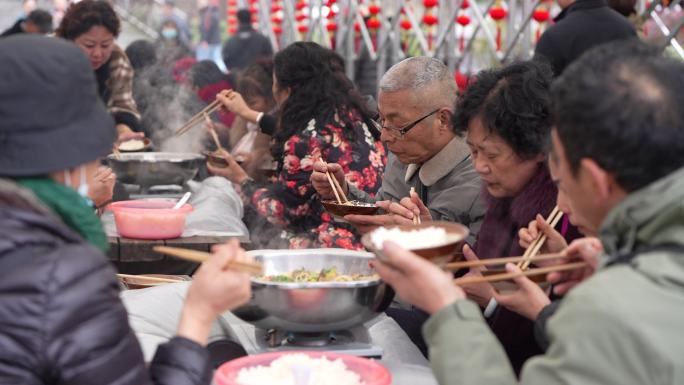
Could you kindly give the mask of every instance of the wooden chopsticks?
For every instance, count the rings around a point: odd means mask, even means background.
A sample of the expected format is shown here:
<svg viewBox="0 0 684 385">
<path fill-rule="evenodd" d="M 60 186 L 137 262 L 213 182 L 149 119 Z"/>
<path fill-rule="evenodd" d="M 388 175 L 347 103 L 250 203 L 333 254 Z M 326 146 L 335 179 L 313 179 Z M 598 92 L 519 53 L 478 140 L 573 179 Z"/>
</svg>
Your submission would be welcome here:
<svg viewBox="0 0 684 385">
<path fill-rule="evenodd" d="M 514 256 L 512 257 L 495 258 L 478 260 L 457 262 L 449 263 L 443 266 L 444 269 L 454 271 L 464 268 L 476 267 L 494 265 L 500 265 L 508 263 L 520 262 L 525 257 L 519 256 Z M 567 257 L 564 252 L 557 253 L 541 254 L 534 256 L 530 259 L 533 262 L 544 260 L 550 260 Z"/>
<path fill-rule="evenodd" d="M 326 175 L 335 196 L 338 202 L 338 204 L 342 204 L 349 203 L 349 201 L 346 196 L 342 188 L 339 183 L 333 175 L 328 171 L 326 171 Z M 327 162 L 324 162 L 326 165 L 327 166 Z"/>
<path fill-rule="evenodd" d="M 156 246 L 152 249 L 156 252 L 173 256 L 182 259 L 194 262 L 202 263 L 212 256 L 211 253 L 195 250 L 164 246 Z M 263 266 L 261 263 L 253 262 L 246 262 L 232 261 L 227 264 L 228 268 L 238 271 L 249 273 L 253 275 L 263 275 Z"/>
<path fill-rule="evenodd" d="M 183 281 L 177 280 L 157 277 L 153 277 L 142 275 L 117 274 L 117 277 L 122 278 L 129 278 L 134 279 L 145 280 L 150 282 L 167 283 L 178 283 Z"/>
<path fill-rule="evenodd" d="M 115 144 L 113 148 L 112 147 L 112 151 L 114 155 L 117 160 L 120 160 L 121 154 L 118 148 L 118 144 Z"/>
<path fill-rule="evenodd" d="M 179 136 L 183 134 L 188 131 L 197 124 L 203 119 L 205 115 L 209 115 L 217 110 L 222 107 L 221 103 L 218 98 L 195 115 L 179 129 L 175 131 L 174 135 Z"/>
<path fill-rule="evenodd" d="M 421 220 L 420 215 L 415 215 L 414 213 L 413 219 L 413 223 L 414 225 L 418 225 L 421 224 Z M 412 196 L 412 195 L 416 193 L 414 187 L 411 187 L 409 195 L 409 200 Z"/>
<path fill-rule="evenodd" d="M 217 148 L 217 150 L 221 150 L 224 148 L 223 147 L 220 142 L 217 134 L 215 130 L 212 122 L 207 113 L 204 113 L 204 118 L 208 126 L 208 128 Z"/>
<path fill-rule="evenodd" d="M 454 283 L 458 285 L 464 285 L 488 282 L 492 282 L 508 280 L 521 276 L 531 276 L 551 273 L 552 272 L 564 271 L 578 269 L 587 266 L 587 262 L 577 262 L 573 263 L 552 266 L 541 268 L 530 269 L 519 273 L 504 273 L 487 276 L 474 276 L 458 278 L 454 280 Z"/>
<path fill-rule="evenodd" d="M 537 238 L 530 244 L 523 255 L 522 259 L 518 262 L 517 266 L 523 270 L 528 269 L 531 262 L 531 258 L 537 254 L 547 239 L 547 236 L 540 231 Z M 564 214 L 556 205 L 546 221 L 553 229 L 560 220 Z"/>
</svg>

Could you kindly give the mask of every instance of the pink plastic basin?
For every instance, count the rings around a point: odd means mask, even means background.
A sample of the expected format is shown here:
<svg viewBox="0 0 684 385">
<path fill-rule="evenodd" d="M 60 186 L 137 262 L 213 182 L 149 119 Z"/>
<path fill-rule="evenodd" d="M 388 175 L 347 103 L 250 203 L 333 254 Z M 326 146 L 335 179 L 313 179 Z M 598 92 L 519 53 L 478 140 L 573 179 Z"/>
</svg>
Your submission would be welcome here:
<svg viewBox="0 0 684 385">
<path fill-rule="evenodd" d="M 193 210 L 191 205 L 185 204 L 177 210 L 171 210 L 177 201 L 169 200 L 157 199 L 159 200 L 134 200 L 115 202 L 109 205 L 109 209 L 113 212 L 117 229 L 120 236 L 137 239 L 156 240 L 168 239 L 180 237 L 183 232 L 185 223 L 186 215 Z"/>
<path fill-rule="evenodd" d="M 312 358 L 319 358 L 323 356 L 332 361 L 341 358 L 347 368 L 359 375 L 362 381 L 367 385 L 390 385 L 392 380 L 392 376 L 387 368 L 371 360 L 364 358 L 349 355 L 325 352 L 301 351 L 289 351 L 287 352 L 281 352 L 267 353 L 239 358 L 228 362 L 220 366 L 215 372 L 214 379 L 217 385 L 242 385 L 236 381 L 240 369 L 258 366 L 268 366 L 273 361 L 284 355 L 289 354 L 300 353 L 305 354 Z"/>
</svg>

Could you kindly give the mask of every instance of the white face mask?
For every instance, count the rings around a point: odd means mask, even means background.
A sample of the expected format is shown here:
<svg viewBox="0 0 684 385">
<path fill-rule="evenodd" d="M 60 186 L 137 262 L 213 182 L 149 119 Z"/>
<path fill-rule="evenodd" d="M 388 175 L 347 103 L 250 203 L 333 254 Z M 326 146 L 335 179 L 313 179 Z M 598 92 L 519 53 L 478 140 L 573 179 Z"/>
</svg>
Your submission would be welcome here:
<svg viewBox="0 0 684 385">
<path fill-rule="evenodd" d="M 89 189 L 89 185 L 87 182 L 86 171 L 85 166 L 80 166 L 80 182 L 79 186 L 76 191 L 85 199 L 89 202 L 92 202 L 88 196 Z M 64 170 L 64 180 L 67 187 L 73 188 L 71 182 L 71 174 L 69 170 Z"/>
</svg>

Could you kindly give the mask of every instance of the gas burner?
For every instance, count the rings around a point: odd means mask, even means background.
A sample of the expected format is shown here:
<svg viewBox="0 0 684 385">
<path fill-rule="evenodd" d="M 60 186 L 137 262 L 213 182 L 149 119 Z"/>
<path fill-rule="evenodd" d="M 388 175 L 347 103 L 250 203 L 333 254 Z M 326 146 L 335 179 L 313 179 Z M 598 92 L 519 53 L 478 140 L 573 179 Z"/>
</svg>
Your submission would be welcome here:
<svg viewBox="0 0 684 385">
<path fill-rule="evenodd" d="M 352 333 L 348 330 L 332 332 L 313 333 L 291 332 L 285 332 L 272 329 L 265 332 L 264 338 L 270 348 L 281 346 L 316 347 L 323 347 L 350 343 L 355 341 Z"/>
<path fill-rule="evenodd" d="M 270 352 L 308 350 L 333 352 L 371 358 L 381 358 L 383 354 L 382 348 L 372 344 L 367 329 L 361 326 L 347 330 L 318 333 L 295 333 L 278 330 L 266 330 L 254 328 L 250 325 L 231 325 L 240 343 L 250 355 Z"/>
</svg>

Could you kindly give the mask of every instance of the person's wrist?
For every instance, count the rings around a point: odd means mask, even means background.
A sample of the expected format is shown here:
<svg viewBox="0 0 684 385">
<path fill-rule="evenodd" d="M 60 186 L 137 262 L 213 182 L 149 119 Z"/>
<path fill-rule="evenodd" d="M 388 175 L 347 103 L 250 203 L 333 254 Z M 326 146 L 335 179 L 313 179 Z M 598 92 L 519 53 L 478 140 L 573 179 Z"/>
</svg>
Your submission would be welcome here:
<svg viewBox="0 0 684 385">
<path fill-rule="evenodd" d="M 236 183 L 241 187 L 243 187 L 249 183 L 253 182 L 255 180 L 245 173 L 246 174 L 244 174 L 237 178 Z"/>
<path fill-rule="evenodd" d="M 259 112 L 256 111 L 249 108 L 250 107 L 244 106 L 246 107 L 242 108 L 238 114 L 248 121 L 255 124 L 259 124 L 258 123 Z"/>
<path fill-rule="evenodd" d="M 208 307 L 201 306 L 190 299 L 184 306 L 181 314 L 181 318 L 177 334 L 182 337 L 192 340 L 203 346 L 206 345 L 213 321 L 216 319 L 217 315 Z"/>
<path fill-rule="evenodd" d="M 467 297 L 454 286 L 454 290 L 449 290 L 442 293 L 435 298 L 436 300 L 430 305 L 428 309 L 424 309 L 431 315 L 436 313 L 445 307 L 453 304 L 466 298 Z"/>
</svg>

